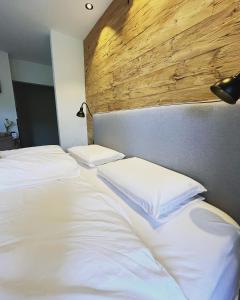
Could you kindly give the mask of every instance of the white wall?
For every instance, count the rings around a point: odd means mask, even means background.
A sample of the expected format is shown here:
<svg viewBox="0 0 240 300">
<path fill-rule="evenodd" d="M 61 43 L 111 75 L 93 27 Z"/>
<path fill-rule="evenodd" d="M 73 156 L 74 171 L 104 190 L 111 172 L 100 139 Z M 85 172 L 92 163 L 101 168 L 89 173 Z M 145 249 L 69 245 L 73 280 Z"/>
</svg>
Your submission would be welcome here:
<svg viewBox="0 0 240 300">
<path fill-rule="evenodd" d="M 0 132 L 5 132 L 4 122 L 5 118 L 7 118 L 12 121 L 16 122 L 17 117 L 16 112 L 14 95 L 11 76 L 8 53 L 0 51 L 0 76 L 1 88 L 2 92 L 0 94 Z M 12 128 L 13 131 L 17 131 L 17 127 L 16 126 Z"/>
<path fill-rule="evenodd" d="M 47 65 L 40 64 L 27 61 L 14 59 L 10 59 L 10 65 L 12 77 L 12 80 L 29 83 L 45 85 L 49 86 L 53 86 L 53 78 L 52 67 Z"/>
<path fill-rule="evenodd" d="M 51 31 L 51 38 L 50 36 L 51 43 L 52 61 L 54 81 L 56 102 L 58 123 L 59 131 L 60 143 L 63 148 L 74 146 L 87 144 L 87 133 L 86 118 L 82 119 L 75 116 L 79 109 L 81 102 L 85 100 L 85 88 L 84 65 L 84 58 L 83 41 L 76 39 L 55 31 Z"/>
</svg>

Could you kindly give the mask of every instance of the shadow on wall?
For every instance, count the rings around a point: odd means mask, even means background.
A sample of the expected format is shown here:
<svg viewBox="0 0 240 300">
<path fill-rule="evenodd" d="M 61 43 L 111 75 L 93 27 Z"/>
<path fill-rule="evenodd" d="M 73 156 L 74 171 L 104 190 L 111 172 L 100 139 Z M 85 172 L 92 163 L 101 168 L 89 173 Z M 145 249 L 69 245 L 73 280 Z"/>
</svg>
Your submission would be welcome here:
<svg viewBox="0 0 240 300">
<path fill-rule="evenodd" d="M 87 47 L 84 48 L 85 54 L 85 61 L 89 62 L 85 66 L 85 71 L 86 75 L 92 71 L 91 68 L 95 68 L 94 62 L 95 58 L 94 53 L 107 43 L 110 44 L 112 39 L 118 38 L 120 44 L 124 44 L 122 37 L 123 36 L 122 31 L 124 31 L 124 26 L 130 15 L 130 10 L 134 0 L 114 0 L 110 6 L 100 20 L 99 24 L 93 28 L 89 35 L 91 35 L 91 43 L 86 43 Z M 109 14 L 108 11 L 118 12 L 116 18 L 109 18 Z M 110 53 L 105 53 L 106 57 L 110 55 Z M 124 32 L 124 36 L 128 33 Z M 92 39 L 92 35 L 94 35 L 94 39 Z M 84 40 L 87 41 L 88 37 Z M 93 111 L 95 109 L 92 107 Z"/>
<path fill-rule="evenodd" d="M 105 13 L 101 18 L 97 26 L 95 26 L 85 40 L 84 54 L 85 58 L 85 76 L 87 81 L 88 75 L 96 71 L 96 61 L 95 52 L 100 49 L 106 44 L 110 44 L 112 40 L 117 38 L 120 45 L 123 44 L 124 46 L 124 41 L 123 36 L 127 36 L 127 32 L 124 32 L 125 23 L 127 22 L 130 16 L 130 10 L 133 4 L 133 0 L 116 0 L 111 3 L 109 7 Z M 88 129 L 92 132 L 92 119 L 87 112 L 87 123 Z M 90 101 L 90 108 L 93 113 L 96 112 L 95 102 Z M 109 11 L 117 12 L 117 17 L 109 17 Z M 93 142 L 92 141 L 92 133 L 89 138 L 89 143 Z M 111 53 L 105 53 L 104 56 L 111 56 Z M 88 39 L 91 35 L 91 42 L 86 42 Z M 88 95 L 86 95 L 86 101 L 88 101 Z"/>
<path fill-rule="evenodd" d="M 86 83 L 86 96 L 92 112 L 101 112 L 177 103 L 214 100 L 216 98 L 209 89 L 210 85 L 222 78 L 230 76 L 235 73 L 239 72 L 237 58 L 240 50 L 238 21 L 240 16 L 240 10 L 239 3 L 234 0 L 221 0 L 217 6 L 215 1 L 203 1 L 202 5 L 197 5 L 198 0 L 192 0 L 184 1 L 134 0 L 128 5 L 128 0 L 114 0 L 105 13 L 95 26 L 84 42 L 85 48 Z M 221 21 L 225 20 L 223 27 Z"/>
<path fill-rule="evenodd" d="M 86 38 L 85 41 L 88 40 L 88 37 L 94 35 L 94 39 L 95 40 L 91 39 L 91 43 L 87 43 L 87 47 L 85 49 L 85 59 L 93 57 L 94 52 L 97 48 L 101 48 L 101 46 L 107 42 L 110 42 L 114 35 L 118 34 L 119 35 L 124 28 L 124 24 L 128 19 L 129 15 L 129 11 L 133 3 L 133 0 L 116 0 L 111 3 L 109 7 L 105 13 L 101 18 L 99 23 L 93 29 Z M 109 18 L 109 11 L 117 12 L 117 18 Z M 119 24 L 123 24 L 120 27 Z M 86 71 L 87 73 L 87 68 Z"/>
</svg>

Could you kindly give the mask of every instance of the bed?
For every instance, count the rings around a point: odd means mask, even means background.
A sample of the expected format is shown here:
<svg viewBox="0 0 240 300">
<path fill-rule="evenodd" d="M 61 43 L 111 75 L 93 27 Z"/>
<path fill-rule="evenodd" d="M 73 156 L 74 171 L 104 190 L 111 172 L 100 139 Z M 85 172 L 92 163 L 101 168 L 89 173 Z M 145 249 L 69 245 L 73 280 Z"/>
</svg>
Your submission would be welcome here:
<svg viewBox="0 0 240 300">
<path fill-rule="evenodd" d="M 39 300 L 84 299 L 128 299 L 225 300 L 237 299 L 239 279 L 240 233 L 238 224 L 227 214 L 201 199 L 194 199 L 155 230 L 151 227 L 145 217 L 133 207 L 123 195 L 99 178 L 95 169 L 89 169 L 75 164 L 72 160 L 65 172 L 63 167 L 66 161 L 70 162 L 69 155 L 56 148 L 45 149 L 29 149 L 36 170 L 42 165 L 44 157 L 52 158 L 56 163 L 48 165 L 48 174 L 36 173 L 37 179 L 32 182 L 31 176 L 28 177 L 29 181 L 11 182 L 11 186 L 5 186 L 8 181 L 4 181 L 4 188 L 0 189 L 0 299 L 13 300 L 34 299 Z M 94 137 L 100 144 L 119 150 L 127 147 L 129 156 L 135 154 L 124 138 L 131 134 L 131 129 L 124 137 L 115 123 L 122 118 L 115 119 L 112 133 L 102 130 L 109 121 L 109 116 L 101 115 L 94 119 L 98 126 Z M 22 162 L 30 157 L 25 152 L 4 159 L 13 159 L 19 156 Z M 56 165 L 65 175 L 56 171 Z M 108 139 L 110 133 L 114 138 Z M 145 153 L 139 153 L 143 158 Z M 112 142 L 117 143 L 110 147 Z M 59 155 L 60 159 L 54 158 Z M 142 148 L 138 145 L 138 150 Z"/>
<path fill-rule="evenodd" d="M 186 299 L 181 289 L 173 278 L 161 264 L 154 259 L 150 251 L 133 231 L 126 214 L 121 205 L 121 200 L 113 201 L 105 190 L 104 184 L 94 176 L 92 179 L 82 172 L 80 176 L 74 178 L 53 180 L 39 184 L 21 187 L 17 186 L 17 192 L 9 189 L 0 191 L 0 266 L 0 299 L 13 300 L 32 299 L 36 300 L 85 299 L 157 299 Z"/>
<path fill-rule="evenodd" d="M 135 234 L 140 238 L 151 252 L 154 258 L 166 268 L 182 289 L 187 299 L 200 300 L 218 300 L 237 299 L 238 290 L 240 281 L 240 226 L 227 214 L 206 202 L 200 197 L 190 203 L 171 217 L 163 224 L 156 229 L 152 228 L 147 219 L 146 215 L 131 203 L 129 199 L 112 186 L 107 183 L 100 178 L 102 186 L 105 192 L 114 202 L 121 203 L 121 206 L 127 217 Z M 94 186 L 99 179 L 97 173 L 97 169 L 90 169 L 81 164 L 81 166 L 89 180 Z"/>
<path fill-rule="evenodd" d="M 156 260 L 160 262 L 169 272 L 174 278 L 182 289 L 188 299 L 201 300 L 205 299 L 220 300 L 235 299 L 238 290 L 240 277 L 240 229 L 238 224 L 230 217 L 222 211 L 207 203 L 200 197 L 185 206 L 157 228 L 153 229 L 150 225 L 144 213 L 140 211 L 122 194 L 112 186 L 108 185 L 112 198 L 118 197 L 122 199 L 124 209 L 127 213 L 130 221 L 135 232 L 150 250 Z"/>
<path fill-rule="evenodd" d="M 167 268 L 172 271 L 176 279 L 189 296 L 198 299 L 204 299 L 209 291 L 207 281 L 215 287 L 212 291 L 211 299 L 233 299 L 239 277 L 239 237 L 231 234 L 234 222 L 226 216 L 225 212 L 240 224 L 240 161 L 239 157 L 240 149 L 240 137 L 239 133 L 240 121 L 240 102 L 232 106 L 222 102 L 193 103 L 177 105 L 171 105 L 95 114 L 93 118 L 95 143 L 125 153 L 127 157 L 139 157 L 189 176 L 203 183 L 208 191 L 205 201 L 197 202 L 191 205 L 180 215 L 166 225 L 166 233 L 161 239 L 162 243 L 156 244 L 158 239 L 155 232 L 151 234 L 143 225 L 142 218 L 137 222 L 136 229 L 143 237 L 157 257 L 165 259 Z M 215 265 L 212 276 L 207 276 L 207 270 L 214 266 L 205 259 L 210 255 L 210 260 L 215 261 Z M 172 233 L 174 226 L 181 229 L 184 238 Z M 183 270 L 192 270 L 192 275 L 188 279 Z M 222 242 L 221 249 L 216 249 L 215 241 Z M 203 288 L 199 288 L 201 280 L 207 284 Z M 172 248 L 179 248 L 180 257 L 176 251 L 171 252 Z M 159 234 L 165 233 L 163 226 Z M 196 264 L 190 263 L 196 258 Z M 235 256 L 231 255 L 235 249 Z M 227 221 L 230 225 L 226 224 L 223 220 Z M 163 244 L 166 237 L 166 244 Z M 156 250 L 161 249 L 161 253 Z"/>
<path fill-rule="evenodd" d="M 196 200 L 155 231 L 145 219 L 131 208 L 123 197 L 99 179 L 94 169 L 89 170 L 81 167 L 80 175 L 73 178 L 51 180 L 21 188 L 0 191 L 1 200 L 0 205 L 1 222 L 0 227 L 0 263 L 2 272 L 0 272 L 0 299 L 12 300 L 33 299 L 41 300 L 70 299 L 192 299 L 207 299 L 216 300 L 234 299 L 237 285 L 237 261 L 239 246 L 239 234 L 236 223 L 227 215 L 201 200 Z M 230 267 L 232 273 L 226 273 Z M 212 255 L 208 256 L 211 249 Z M 181 232 L 181 236 L 177 232 Z"/>
</svg>

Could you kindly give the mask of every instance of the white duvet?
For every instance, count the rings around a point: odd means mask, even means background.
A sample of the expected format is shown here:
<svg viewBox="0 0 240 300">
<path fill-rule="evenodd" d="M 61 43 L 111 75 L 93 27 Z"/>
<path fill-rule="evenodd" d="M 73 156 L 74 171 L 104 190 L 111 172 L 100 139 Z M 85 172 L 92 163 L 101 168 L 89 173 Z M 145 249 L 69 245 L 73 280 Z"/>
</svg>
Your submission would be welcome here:
<svg viewBox="0 0 240 300">
<path fill-rule="evenodd" d="M 156 259 L 159 260 L 180 285 L 188 299 L 195 300 L 233 300 L 238 292 L 240 280 L 240 229 L 232 219 L 221 211 L 205 202 L 197 200 L 189 204 L 186 208 L 176 215 L 165 224 L 161 225 L 157 230 L 153 230 L 144 220 L 131 211 L 129 215 L 136 231 L 150 250 Z"/>
<path fill-rule="evenodd" d="M 171 216 L 157 229 L 153 230 L 148 221 L 126 204 L 129 200 L 121 194 L 116 194 L 116 190 L 110 190 L 108 186 L 104 186 L 105 193 L 115 201 L 122 199 L 121 204 L 124 211 L 127 215 L 134 231 L 141 239 L 151 252 L 156 260 L 164 266 L 179 285 L 188 299 L 193 300 L 231 300 L 235 299 L 239 292 L 240 276 L 240 229 L 234 220 L 222 211 L 202 200 L 195 200 Z M 92 179 L 96 176 L 96 170 L 91 170 Z"/>
<path fill-rule="evenodd" d="M 0 151 L 0 158 L 6 158 L 11 156 L 15 156 L 25 154 L 31 155 L 36 155 L 39 153 L 58 154 L 63 154 L 65 153 L 61 147 L 57 145 L 47 145 L 45 146 L 40 146 L 32 147 L 22 148 L 11 150 Z"/>
<path fill-rule="evenodd" d="M 157 229 L 153 230 L 148 221 L 126 204 L 128 200 L 120 194 L 118 195 L 106 187 L 106 192 L 114 200 L 121 196 L 123 209 L 131 221 L 131 225 L 136 233 L 144 242 L 150 250 L 154 257 L 163 265 L 179 284 L 187 298 L 191 300 L 233 300 L 239 292 L 240 276 L 240 228 L 233 219 L 222 211 L 202 200 L 197 200 L 193 201 L 177 212 L 171 215 L 165 223 L 161 224 Z"/>
<path fill-rule="evenodd" d="M 93 182 L 86 175 L 71 179 L 60 180 L 38 186 L 12 191 L 0 191 L 0 300 L 21 300 L 26 299 L 43 300 L 103 299 L 148 300 L 179 300 L 186 299 L 183 293 L 175 281 L 161 265 L 153 257 L 151 253 L 133 232 L 128 219 L 118 200 L 114 201 L 104 191 L 101 184 L 97 179 Z"/>
<path fill-rule="evenodd" d="M 7 189 L 11 189 L 17 187 L 34 185 L 35 184 L 51 180 L 78 176 L 80 171 L 77 162 L 57 146 L 53 146 L 50 148 L 33 149 L 29 148 L 16 150 L 6 151 L 9 154 L 4 153 L 4 157 L 0 159 L 0 190 Z"/>
</svg>

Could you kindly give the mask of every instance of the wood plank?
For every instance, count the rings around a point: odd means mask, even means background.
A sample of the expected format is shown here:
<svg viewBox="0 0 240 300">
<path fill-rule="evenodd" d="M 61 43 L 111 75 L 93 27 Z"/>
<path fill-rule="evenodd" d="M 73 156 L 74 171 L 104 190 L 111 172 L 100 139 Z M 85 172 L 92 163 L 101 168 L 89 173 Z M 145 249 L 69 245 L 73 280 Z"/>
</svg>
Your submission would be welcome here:
<svg viewBox="0 0 240 300">
<path fill-rule="evenodd" d="M 114 0 L 105 13 L 84 41 L 86 78 L 86 94 L 87 100 L 93 112 L 108 111 L 180 102 L 211 100 L 216 97 L 209 91 L 209 86 L 220 78 L 233 75 L 239 71 L 238 58 L 240 51 L 240 0 L 234 0 L 137 0 L 132 0 L 129 7 L 126 0 Z M 89 138 L 91 138 L 92 124 L 88 117 Z"/>
</svg>

